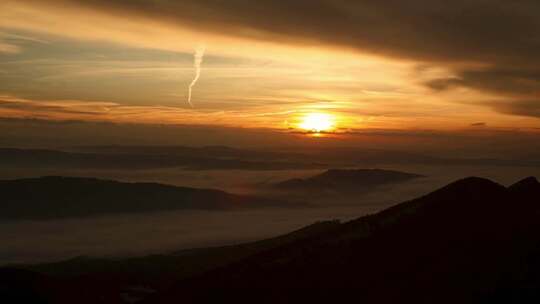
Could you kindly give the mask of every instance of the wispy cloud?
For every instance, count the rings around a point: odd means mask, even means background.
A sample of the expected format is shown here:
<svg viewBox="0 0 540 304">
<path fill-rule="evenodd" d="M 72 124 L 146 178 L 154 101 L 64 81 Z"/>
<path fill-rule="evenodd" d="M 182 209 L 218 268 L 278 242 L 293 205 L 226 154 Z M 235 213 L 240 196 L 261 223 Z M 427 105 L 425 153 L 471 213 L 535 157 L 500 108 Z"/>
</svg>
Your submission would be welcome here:
<svg viewBox="0 0 540 304">
<path fill-rule="evenodd" d="M 21 42 L 30 42 L 46 44 L 48 42 L 44 40 L 28 36 L 0 31 L 0 53 L 11 54 L 17 54 L 23 51 L 23 47 L 16 43 L 16 41 Z"/>
<path fill-rule="evenodd" d="M 59 121 L 79 120 L 84 121 L 98 121 L 120 123 L 143 123 L 178 124 L 236 126 L 267 127 L 277 124 L 282 121 L 283 117 L 291 112 L 287 111 L 279 113 L 264 113 L 269 108 L 261 108 L 256 110 L 263 112 L 262 115 L 254 115 L 252 111 L 230 110 L 207 110 L 193 111 L 189 109 L 178 107 L 154 105 L 127 105 L 111 102 L 72 100 L 35 100 L 6 95 L 0 95 L 0 117 L 9 118 L 15 118 L 19 117 L 45 119 Z"/>
<path fill-rule="evenodd" d="M 14 44 L 8 43 L 4 41 L 0 40 L 0 53 L 15 54 L 21 52 L 22 48 Z"/>
<path fill-rule="evenodd" d="M 4 0 L 0 11 L 0 28 L 59 35 L 77 41 L 121 44 L 135 48 L 156 49 L 191 52 L 194 41 L 206 41 L 213 55 L 232 56 L 283 63 L 283 70 L 264 67 L 218 79 L 217 74 L 205 74 L 205 88 L 201 83 L 200 99 L 210 99 L 215 104 L 225 104 L 224 100 L 252 100 L 246 107 L 264 107 L 262 100 L 277 101 L 273 107 L 269 106 L 264 112 L 280 112 L 285 103 L 290 111 L 293 103 L 301 107 L 312 101 L 341 101 L 350 103 L 349 108 L 337 110 L 358 116 L 362 113 L 373 113 L 379 122 L 405 127 L 415 124 L 446 128 L 458 125 L 468 125 L 472 121 L 489 121 L 490 125 L 521 124 L 538 125 L 540 102 L 539 98 L 540 44 L 537 33 L 540 26 L 540 3 L 536 1 L 493 1 L 488 4 L 482 0 L 444 2 L 429 0 L 394 1 L 350 0 L 337 1 L 303 0 L 288 2 L 269 0 L 252 1 L 244 0 L 216 1 L 38 0 L 30 1 Z M 251 78 L 252 87 L 244 89 L 233 78 Z M 129 66 L 126 71 L 114 68 L 98 70 L 89 73 L 129 73 Z M 420 67 L 426 80 L 413 72 L 417 66 L 430 67 L 430 72 Z M 61 79 L 46 74 L 56 84 L 61 88 Z M 461 100 L 466 98 L 476 104 L 464 107 Z M 3 52 L 21 51 L 8 44 Z M 72 71 L 77 75 L 90 75 L 85 71 Z M 284 76 L 286 70 L 299 73 Z M 234 108 L 240 113 L 248 113 L 239 108 Z M 213 64 L 208 60 L 209 70 Z M 329 107 L 320 110 L 333 110 Z"/>
</svg>

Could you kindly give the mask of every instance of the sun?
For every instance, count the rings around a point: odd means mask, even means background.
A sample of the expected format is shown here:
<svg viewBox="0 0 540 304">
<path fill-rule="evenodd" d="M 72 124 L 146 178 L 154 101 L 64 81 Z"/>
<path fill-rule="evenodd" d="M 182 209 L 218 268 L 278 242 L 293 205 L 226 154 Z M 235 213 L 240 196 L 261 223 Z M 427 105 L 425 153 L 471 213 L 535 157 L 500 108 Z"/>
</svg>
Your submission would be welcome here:
<svg viewBox="0 0 540 304">
<path fill-rule="evenodd" d="M 316 133 L 330 131 L 334 126 L 334 120 L 332 115 L 324 113 L 310 113 L 305 115 L 299 127 L 307 131 L 314 132 L 318 132 Z"/>
</svg>

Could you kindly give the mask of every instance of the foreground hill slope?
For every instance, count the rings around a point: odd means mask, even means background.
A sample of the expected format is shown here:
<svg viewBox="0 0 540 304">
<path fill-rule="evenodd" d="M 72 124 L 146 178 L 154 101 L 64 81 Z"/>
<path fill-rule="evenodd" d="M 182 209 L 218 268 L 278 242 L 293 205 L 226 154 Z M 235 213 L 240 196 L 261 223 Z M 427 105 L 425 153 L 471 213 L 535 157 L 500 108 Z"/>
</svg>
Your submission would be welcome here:
<svg viewBox="0 0 540 304">
<path fill-rule="evenodd" d="M 0 219 L 16 220 L 21 219 L 45 219 L 69 217 L 80 217 L 119 213 L 133 213 L 190 209 L 221 210 L 279 205 L 283 203 L 262 198 L 231 194 L 217 190 L 180 187 L 154 183 L 129 183 L 89 178 L 83 178 L 51 176 L 47 177 L 0 181 L 0 193 L 2 193 L 2 202 L 0 206 Z"/>
<path fill-rule="evenodd" d="M 207 271 L 239 261 L 252 255 L 316 236 L 320 234 L 340 227 L 339 221 L 326 221 L 313 224 L 287 234 L 273 238 L 238 245 L 184 250 L 169 254 L 127 258 L 97 258 L 81 257 L 53 263 L 0 268 L 0 299 L 5 300 L 9 303 L 85 303 L 134 303 L 157 293 L 165 292 L 174 286 L 180 280 L 198 275 Z"/>
<path fill-rule="evenodd" d="M 256 298 L 258 303 L 331 302 L 352 298 L 356 301 L 367 303 L 486 303 L 526 302 L 540 300 L 540 184 L 534 179 L 527 179 L 509 188 L 504 187 L 485 179 L 467 177 L 421 198 L 398 205 L 380 213 L 343 224 L 337 229 L 254 255 L 239 262 L 181 282 L 168 292 L 148 299 L 148 303 L 173 303 L 179 299 L 192 303 L 210 303 L 219 299 L 246 303 Z M 209 294 L 202 290 L 213 290 Z"/>
</svg>

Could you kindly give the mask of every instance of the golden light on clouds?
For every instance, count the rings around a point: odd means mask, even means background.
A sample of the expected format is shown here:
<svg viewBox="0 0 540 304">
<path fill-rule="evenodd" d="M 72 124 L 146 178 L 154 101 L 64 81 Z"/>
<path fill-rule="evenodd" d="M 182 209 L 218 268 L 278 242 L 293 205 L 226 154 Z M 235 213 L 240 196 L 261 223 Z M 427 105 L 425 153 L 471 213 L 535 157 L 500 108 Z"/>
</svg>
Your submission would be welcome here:
<svg viewBox="0 0 540 304">
<path fill-rule="evenodd" d="M 397 130 L 421 129 L 456 130 L 477 122 L 485 122 L 489 127 L 540 128 L 537 105 L 537 76 L 527 68 L 522 71 L 507 68 L 488 70 L 493 62 L 484 62 L 484 56 L 461 58 L 468 54 L 483 54 L 484 43 L 469 52 L 454 48 L 454 38 L 443 44 L 439 37 L 447 37 L 422 30 L 397 28 L 400 34 L 395 35 L 387 20 L 374 21 L 371 17 L 364 20 L 361 16 L 386 16 L 381 14 L 360 13 L 372 6 L 356 10 L 340 0 L 331 6 L 325 1 L 314 1 L 313 6 L 322 9 L 296 14 L 278 1 L 268 1 L 268 7 L 276 12 L 275 19 L 253 18 L 246 7 L 256 8 L 261 5 L 237 0 L 223 5 L 218 1 L 164 1 L 158 2 L 46 0 L 2 0 L 0 6 L 0 75 L 0 117 L 22 117 L 142 123 L 199 124 L 261 128 L 305 130 L 314 134 L 327 132 L 342 133 L 346 130 L 384 129 Z M 193 49 L 201 44 L 206 44 L 204 72 L 197 84 L 196 108 L 187 108 L 188 88 L 193 79 Z M 318 20 L 355 12 L 361 14 L 324 24 Z M 390 12 L 406 12 L 409 7 L 396 2 L 397 9 Z M 505 55 L 496 61 L 505 67 Z M 483 35 L 468 42 L 473 46 Z M 449 34 L 456 33 L 451 26 Z M 510 47 L 505 54 L 514 52 Z"/>
<path fill-rule="evenodd" d="M 299 127 L 307 131 L 314 132 L 318 133 L 323 132 L 331 131 L 335 126 L 335 119 L 332 115 L 325 113 L 309 113 L 304 116 L 302 121 Z"/>
</svg>

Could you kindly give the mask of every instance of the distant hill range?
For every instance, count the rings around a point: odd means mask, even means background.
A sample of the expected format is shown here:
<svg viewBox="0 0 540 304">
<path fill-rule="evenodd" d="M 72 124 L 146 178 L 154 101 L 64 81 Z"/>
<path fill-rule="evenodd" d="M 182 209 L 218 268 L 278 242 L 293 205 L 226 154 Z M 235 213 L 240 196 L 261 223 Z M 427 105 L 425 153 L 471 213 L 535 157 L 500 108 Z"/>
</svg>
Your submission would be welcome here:
<svg viewBox="0 0 540 304">
<path fill-rule="evenodd" d="M 221 147 L 151 147 L 96 147 L 73 151 L 64 151 L 41 149 L 0 148 L 0 168 L 16 168 L 21 169 L 28 168 L 32 169 L 39 168 L 70 169 L 77 168 L 136 170 L 170 168 L 180 168 L 192 170 L 236 169 L 241 170 L 281 170 L 326 168 L 325 165 L 303 161 L 299 162 L 291 160 L 278 153 L 270 153 Z"/>
<path fill-rule="evenodd" d="M 69 217 L 83 217 L 107 214 L 126 213 L 135 213 L 192 209 L 217 210 L 228 210 L 242 208 L 252 208 L 285 205 L 285 202 L 257 197 L 231 194 L 220 190 L 180 187 L 154 183 L 129 183 L 89 178 L 66 177 L 51 176 L 47 177 L 10 180 L 0 180 L 0 192 L 2 196 L 0 207 L 0 219 L 45 219 Z"/>
<path fill-rule="evenodd" d="M 364 191 L 375 187 L 403 182 L 418 178 L 425 177 L 421 175 L 389 170 L 373 169 L 331 169 L 317 175 L 303 179 L 299 178 L 290 179 L 274 184 L 274 188 L 285 190 L 331 190 L 354 191 Z"/>
<path fill-rule="evenodd" d="M 195 147 L 175 146 L 100 146 L 96 147 L 78 147 L 63 151 L 42 149 L 0 148 L 0 168 L 21 169 L 52 168 L 56 170 L 61 169 L 93 169 L 108 170 L 112 169 L 127 170 L 161 169 L 166 168 L 180 168 L 190 170 L 225 170 L 229 169 L 244 170 L 282 170 L 305 169 L 326 169 L 340 167 L 370 167 L 388 164 L 457 165 L 477 166 L 481 165 L 500 166 L 527 166 L 540 167 L 540 160 L 531 159 L 467 159 L 435 157 L 400 151 L 352 148 L 300 149 L 295 150 L 267 149 L 244 149 L 221 146 Z"/>
<path fill-rule="evenodd" d="M 4 299 L 12 299 L 16 302 L 30 296 L 54 303 L 128 303 L 118 295 L 131 292 L 131 297 L 146 303 L 214 303 L 218 301 L 240 303 L 343 303 L 351 301 L 365 303 L 540 303 L 540 183 L 534 178 L 527 178 L 509 187 L 505 187 L 485 179 L 472 177 L 460 180 L 424 196 L 395 206 L 378 213 L 344 223 L 334 222 L 320 223 L 285 236 L 249 244 L 179 252 L 175 255 L 119 260 L 79 260 L 0 271 L 0 296 Z M 146 293 L 135 290 L 133 286 L 145 286 Z M 94 271 L 87 265 L 97 265 Z"/>
</svg>

